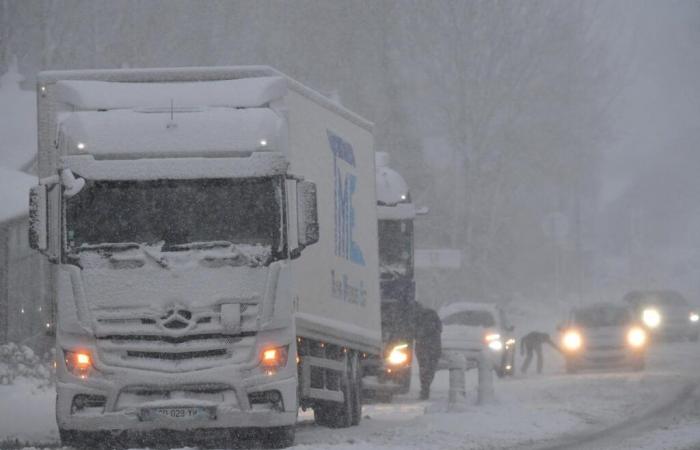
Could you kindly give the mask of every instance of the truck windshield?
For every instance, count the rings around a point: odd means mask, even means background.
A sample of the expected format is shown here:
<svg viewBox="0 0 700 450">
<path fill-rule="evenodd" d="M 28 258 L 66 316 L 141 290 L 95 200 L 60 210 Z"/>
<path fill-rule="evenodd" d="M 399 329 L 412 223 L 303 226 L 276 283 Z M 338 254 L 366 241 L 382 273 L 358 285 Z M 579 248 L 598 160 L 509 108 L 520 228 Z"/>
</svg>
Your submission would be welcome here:
<svg viewBox="0 0 700 450">
<path fill-rule="evenodd" d="M 413 272 L 413 223 L 409 220 L 380 220 L 378 223 L 378 232 L 380 271 L 382 279 L 393 279 L 403 277 L 411 277 Z"/>
<path fill-rule="evenodd" d="M 68 251 L 74 251 L 84 245 L 116 244 L 121 243 L 152 244 L 163 243 L 163 250 L 187 247 L 187 244 L 214 242 L 268 246 L 273 254 L 280 251 L 282 179 L 275 178 L 123 181 L 98 181 L 88 180 L 84 189 L 76 196 L 66 200 L 66 233 Z"/>
</svg>

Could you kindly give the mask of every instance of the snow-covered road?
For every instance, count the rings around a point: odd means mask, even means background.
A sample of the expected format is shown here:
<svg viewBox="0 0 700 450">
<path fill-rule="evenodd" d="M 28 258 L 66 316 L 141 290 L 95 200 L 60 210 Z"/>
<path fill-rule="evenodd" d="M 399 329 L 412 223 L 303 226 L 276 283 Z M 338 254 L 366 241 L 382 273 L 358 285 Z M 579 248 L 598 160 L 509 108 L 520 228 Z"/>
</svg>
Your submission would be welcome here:
<svg viewBox="0 0 700 450">
<path fill-rule="evenodd" d="M 497 401 L 489 406 L 475 406 L 476 372 L 468 372 L 469 393 L 460 413 L 446 413 L 448 380 L 445 371 L 437 375 L 431 401 L 418 401 L 416 392 L 397 398 L 394 403 L 369 405 L 364 408 L 364 419 L 359 427 L 339 430 L 314 426 L 310 411 L 300 415 L 296 449 L 456 449 L 543 448 L 686 449 L 700 443 L 700 389 L 693 391 L 700 373 L 699 345 L 691 343 L 661 344 L 650 351 L 647 370 L 641 373 L 623 372 L 598 372 L 564 375 L 560 357 L 549 353 L 545 373 L 539 376 L 533 374 L 495 381 Z M 29 444 L 57 446 L 57 435 L 53 419 L 53 391 L 35 388 L 26 382 L 12 387 L 0 386 L 0 442 L 16 438 Z"/>
</svg>

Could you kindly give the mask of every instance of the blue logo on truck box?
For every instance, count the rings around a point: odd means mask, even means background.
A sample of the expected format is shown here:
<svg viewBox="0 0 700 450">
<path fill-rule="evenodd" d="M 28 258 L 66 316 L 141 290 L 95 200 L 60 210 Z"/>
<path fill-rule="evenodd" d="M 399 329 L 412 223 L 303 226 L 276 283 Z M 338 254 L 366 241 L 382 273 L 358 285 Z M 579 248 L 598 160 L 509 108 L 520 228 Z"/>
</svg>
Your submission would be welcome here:
<svg viewBox="0 0 700 450">
<path fill-rule="evenodd" d="M 363 253 L 359 245 L 354 241 L 353 236 L 355 224 L 355 211 L 353 207 L 352 200 L 357 187 L 357 176 L 349 171 L 356 167 L 354 151 L 352 145 L 327 129 L 330 147 L 334 157 L 335 203 L 335 254 L 359 265 L 365 266 Z"/>
</svg>

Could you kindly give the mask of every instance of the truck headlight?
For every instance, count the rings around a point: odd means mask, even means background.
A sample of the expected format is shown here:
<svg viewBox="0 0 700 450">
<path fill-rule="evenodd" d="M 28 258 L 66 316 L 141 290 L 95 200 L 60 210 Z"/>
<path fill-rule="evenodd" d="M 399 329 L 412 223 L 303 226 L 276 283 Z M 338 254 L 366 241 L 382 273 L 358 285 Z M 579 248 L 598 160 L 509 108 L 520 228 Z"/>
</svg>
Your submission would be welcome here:
<svg viewBox="0 0 700 450">
<path fill-rule="evenodd" d="M 264 349 L 261 354 L 260 361 L 261 366 L 267 375 L 273 375 L 281 368 L 286 367 L 288 356 L 288 346 L 282 346 L 278 347 L 272 347 Z"/>
<path fill-rule="evenodd" d="M 576 351 L 581 348 L 583 339 L 582 338 L 581 333 L 575 330 L 568 330 L 564 335 L 562 339 L 562 344 L 565 350 L 572 351 Z"/>
<path fill-rule="evenodd" d="M 696 312 L 692 312 L 689 314 L 689 318 L 690 322 L 697 323 L 700 319 L 700 317 L 698 313 Z"/>
<path fill-rule="evenodd" d="M 648 327 L 653 329 L 658 327 L 661 322 L 661 315 L 656 308 L 645 308 L 642 313 L 642 320 L 644 324 Z"/>
<path fill-rule="evenodd" d="M 492 333 L 494 334 L 488 334 L 485 336 L 485 340 L 489 348 L 494 351 L 498 351 L 502 350 L 503 346 L 503 344 L 500 338 L 500 335 L 496 333 Z"/>
<path fill-rule="evenodd" d="M 639 348 L 644 346 L 646 342 L 647 338 L 646 332 L 642 328 L 638 327 L 633 327 L 628 331 L 627 336 L 627 342 L 631 347 L 635 348 Z"/>
<path fill-rule="evenodd" d="M 82 379 L 86 379 L 93 368 L 91 354 L 85 350 L 73 351 L 64 350 L 64 357 L 67 370 L 74 375 Z"/>
<path fill-rule="evenodd" d="M 387 356 L 386 360 L 389 365 L 395 366 L 399 366 L 405 364 L 409 361 L 410 357 L 410 352 L 408 344 L 402 343 L 394 346 Z"/>
</svg>

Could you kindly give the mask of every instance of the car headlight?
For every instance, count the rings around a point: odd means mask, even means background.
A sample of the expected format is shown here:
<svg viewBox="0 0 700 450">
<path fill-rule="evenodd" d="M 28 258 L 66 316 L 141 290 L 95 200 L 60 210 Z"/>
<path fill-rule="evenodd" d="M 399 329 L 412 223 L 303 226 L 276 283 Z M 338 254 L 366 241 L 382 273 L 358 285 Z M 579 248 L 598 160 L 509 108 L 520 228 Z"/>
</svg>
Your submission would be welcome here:
<svg viewBox="0 0 700 450">
<path fill-rule="evenodd" d="M 562 339 L 562 344 L 564 348 L 569 351 L 576 351 L 580 349 L 582 345 L 583 340 L 580 332 L 573 330 L 568 330 L 564 335 Z"/>
<path fill-rule="evenodd" d="M 661 315 L 657 309 L 653 308 L 645 308 L 642 313 L 642 320 L 645 325 L 650 328 L 656 328 L 660 325 L 661 321 Z"/>
<path fill-rule="evenodd" d="M 645 345 L 647 338 L 647 334 L 642 328 L 638 327 L 633 327 L 628 331 L 627 336 L 627 342 L 631 347 L 638 348 L 642 347 Z"/>
<path fill-rule="evenodd" d="M 498 351 L 502 350 L 503 344 L 500 338 L 500 334 L 495 333 L 491 333 L 486 335 L 484 339 L 487 345 L 491 350 Z"/>
<path fill-rule="evenodd" d="M 689 318 L 690 322 L 697 323 L 700 319 L 700 317 L 698 313 L 696 312 L 692 312 L 689 314 Z"/>
<path fill-rule="evenodd" d="M 393 347 L 389 353 L 386 359 L 387 363 L 393 366 L 399 366 L 408 363 L 410 356 L 410 352 L 408 344 L 404 343 L 403 344 L 399 344 Z"/>
</svg>

